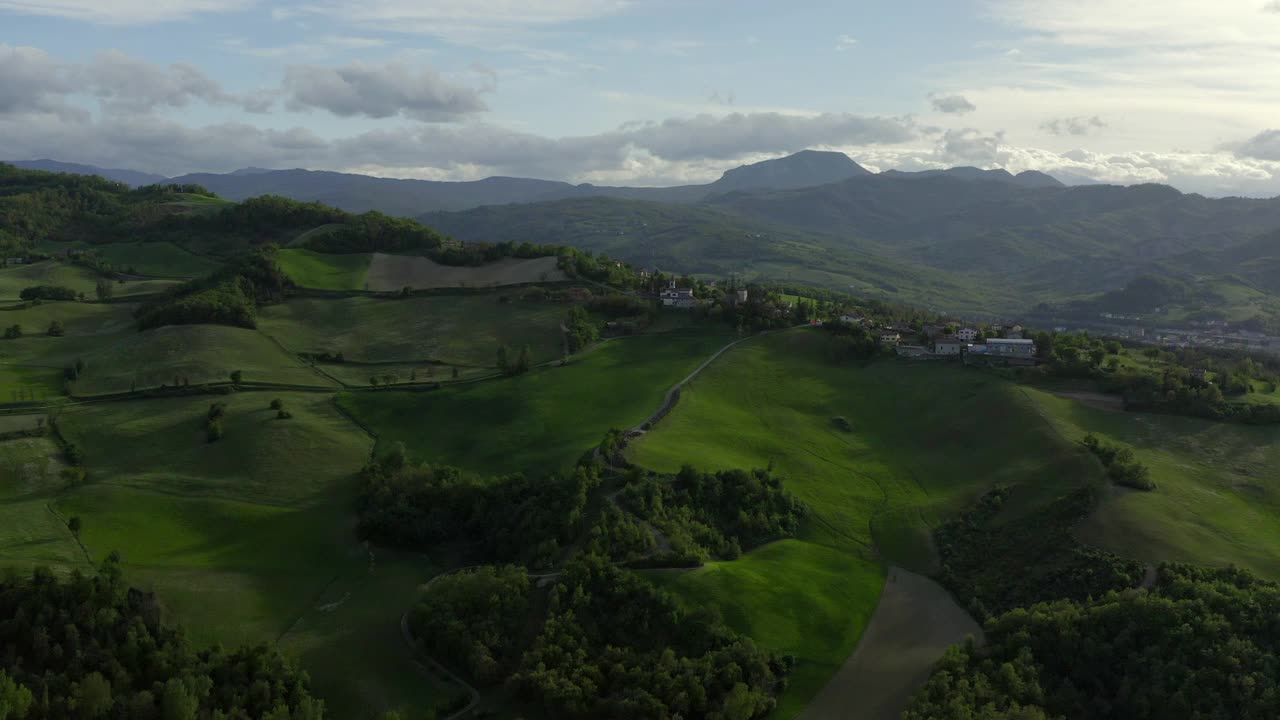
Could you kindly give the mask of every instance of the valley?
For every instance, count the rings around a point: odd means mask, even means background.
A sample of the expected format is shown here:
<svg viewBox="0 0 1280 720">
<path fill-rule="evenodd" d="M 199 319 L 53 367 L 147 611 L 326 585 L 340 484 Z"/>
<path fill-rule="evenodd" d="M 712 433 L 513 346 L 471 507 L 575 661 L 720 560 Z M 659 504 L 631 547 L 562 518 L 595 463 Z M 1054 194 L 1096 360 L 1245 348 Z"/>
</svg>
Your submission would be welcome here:
<svg viewBox="0 0 1280 720">
<path fill-rule="evenodd" d="M 931 256 L 916 231 L 877 236 L 874 222 L 842 239 L 819 217 L 785 220 L 785 204 L 878 182 L 948 194 L 956 183 L 993 183 L 944 200 L 973 214 L 974 195 L 1017 196 L 1030 223 L 1048 202 L 1093 219 L 1110 203 L 1028 178 L 854 177 L 819 192 L 800 186 L 777 189 L 752 212 L 726 209 L 752 190 L 669 205 L 651 200 L 580 198 L 431 215 L 441 232 L 404 219 L 358 215 L 277 198 L 230 204 L 184 189 L 131 191 L 97 181 L 7 170 L 13 196 L 33 183 L 95 198 L 94 209 L 0 270 L 7 334 L 0 355 L 0 564 L 27 573 L 44 566 L 60 579 L 117 570 L 197 646 L 263 646 L 303 671 L 330 718 L 598 716 L 637 701 L 657 712 L 713 717 L 737 706 L 746 718 L 889 717 L 925 712 L 944 677 L 934 665 L 967 662 L 966 638 L 980 642 L 1038 601 L 1075 602 L 1173 592 L 1183 563 L 1280 579 L 1273 516 L 1275 423 L 1203 416 L 1229 405 L 1276 405 L 1270 366 L 1236 358 L 1162 355 L 1047 329 L 1027 367 L 898 359 L 880 338 L 886 325 L 923 337 L 927 326 L 954 332 L 1035 295 L 1024 285 L 997 286 L 1035 266 L 1014 258 L 1004 275 L 965 270 L 955 254 Z M 1233 394 L 1150 408 L 1136 407 L 1128 374 L 1167 378 L 1200 372 Z M 1123 455 L 1153 482 L 1147 492 L 1121 487 L 1101 448 Z M 119 218 L 160 208 L 158 219 L 123 237 L 112 234 Z M 665 305 L 656 291 L 675 282 L 688 290 L 689 307 Z M 626 236 L 638 232 L 655 262 L 633 261 Z"/>
</svg>

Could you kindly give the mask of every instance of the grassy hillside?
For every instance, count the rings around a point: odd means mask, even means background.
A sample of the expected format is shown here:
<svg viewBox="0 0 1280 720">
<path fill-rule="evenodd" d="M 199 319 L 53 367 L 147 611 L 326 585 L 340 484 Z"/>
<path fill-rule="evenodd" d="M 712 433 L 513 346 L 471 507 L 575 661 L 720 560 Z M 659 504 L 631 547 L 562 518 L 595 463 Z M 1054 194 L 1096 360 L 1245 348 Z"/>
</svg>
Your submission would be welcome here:
<svg viewBox="0 0 1280 720">
<path fill-rule="evenodd" d="M 97 281 L 101 278 L 96 272 L 81 266 L 68 264 L 53 260 L 46 260 L 31 264 L 0 268 L 0 301 L 18 302 L 22 289 L 39 285 L 53 285 L 67 287 L 75 291 L 84 293 L 87 298 L 94 299 Z M 117 298 L 158 293 L 174 285 L 175 281 L 163 280 L 133 280 L 112 285 Z"/>
<path fill-rule="evenodd" d="M 518 348 L 529 344 L 536 362 L 561 357 L 562 347 L 559 326 L 568 309 L 561 304 L 524 302 L 514 295 L 425 296 L 391 299 L 360 297 L 337 299 L 297 299 L 263 308 L 258 321 L 260 331 L 275 338 L 295 353 L 342 353 L 347 361 L 375 363 L 435 360 L 456 365 L 494 367 L 497 349 L 503 344 Z M 356 370 L 366 377 L 374 370 Z"/>
<path fill-rule="evenodd" d="M 213 382 L 228 382 L 231 371 L 241 370 L 244 381 L 323 386 L 331 383 L 258 331 L 218 325 L 186 325 L 162 327 L 128 334 L 83 355 L 85 369 L 73 386 L 78 396 L 142 389 L 174 384 L 184 378 L 192 385 Z"/>
<path fill-rule="evenodd" d="M 342 395 L 338 402 L 379 436 L 379 447 L 385 449 L 397 442 L 404 442 L 412 456 L 427 462 L 456 465 L 486 473 L 524 472 L 533 475 L 563 468 L 597 445 L 608 428 L 628 428 L 641 422 L 661 404 L 665 392 L 731 339 L 689 334 L 638 336 L 610 342 L 563 367 L 548 367 L 511 379 L 446 388 L 435 392 L 367 392 Z"/>
<path fill-rule="evenodd" d="M 320 253 L 301 248 L 287 248 L 280 251 L 278 261 L 285 273 L 300 287 L 328 290 L 367 290 L 367 278 L 371 255 L 366 253 L 354 254 L 342 254 Z"/>
<path fill-rule="evenodd" d="M 687 389 L 673 414 L 631 448 L 630 458 L 642 466 L 671 473 L 687 462 L 706 469 L 773 466 L 793 492 L 808 504 L 812 513 L 799 538 L 757 550 L 736 561 L 669 578 L 669 584 L 692 602 L 718 604 L 735 628 L 801 660 L 777 716 L 791 717 L 817 692 L 849 655 L 876 605 L 883 579 L 878 556 L 909 567 L 928 570 L 934 561 L 929 535 L 932 527 L 969 504 L 975 496 L 996 483 L 1018 483 L 1032 488 L 1007 510 L 1013 514 L 1057 495 L 1096 473 L 1086 457 L 1036 416 L 1035 410 L 1013 386 L 951 366 L 881 362 L 862 368 L 829 364 L 823 353 L 825 337 L 818 331 L 791 331 L 740 345 L 711 367 Z M 842 431 L 832 420 L 846 417 L 854 431 Z"/>
<path fill-rule="evenodd" d="M 1095 515 L 1078 529 L 1081 539 L 1126 556 L 1152 562 L 1172 560 L 1215 566 L 1235 564 L 1272 579 L 1280 579 L 1280 489 L 1274 481 L 1274 469 L 1280 461 L 1280 429 L 1213 422 L 1184 417 L 1110 411 L 1035 390 L 1026 390 L 1046 418 L 1066 437 L 1077 441 L 1089 432 L 1133 450 L 1138 460 L 1149 467 L 1158 489 L 1147 493 L 1114 488 Z"/>
<path fill-rule="evenodd" d="M 0 556 L 6 565 L 24 568 L 45 565 L 62 569 L 88 569 L 88 561 L 66 524 L 66 517 L 59 515 L 52 503 L 65 484 L 59 473 L 64 467 L 57 444 L 47 438 L 25 438 L 0 442 Z M 34 426 L 34 416 L 19 416 L 23 425 Z"/>
<path fill-rule="evenodd" d="M 419 558 L 377 557 L 349 533 L 349 515 L 355 494 L 355 474 L 368 456 L 372 441 L 336 411 L 328 395 L 279 394 L 294 417 L 280 421 L 267 406 L 272 394 L 245 393 L 238 395 L 91 405 L 63 412 L 58 423 L 66 437 L 83 449 L 91 483 L 63 493 L 51 504 L 61 515 L 82 517 L 84 543 L 96 560 L 115 549 L 122 554 L 130 583 L 157 592 L 177 621 L 184 623 L 196 643 L 278 642 L 301 660 L 335 717 L 375 718 L 385 709 L 407 707 L 418 713 L 451 697 L 455 690 L 416 673 L 398 633 L 390 632 L 417 584 L 428 579 L 435 569 Z M 210 401 L 227 401 L 223 439 L 208 443 L 201 425 Z"/>
</svg>

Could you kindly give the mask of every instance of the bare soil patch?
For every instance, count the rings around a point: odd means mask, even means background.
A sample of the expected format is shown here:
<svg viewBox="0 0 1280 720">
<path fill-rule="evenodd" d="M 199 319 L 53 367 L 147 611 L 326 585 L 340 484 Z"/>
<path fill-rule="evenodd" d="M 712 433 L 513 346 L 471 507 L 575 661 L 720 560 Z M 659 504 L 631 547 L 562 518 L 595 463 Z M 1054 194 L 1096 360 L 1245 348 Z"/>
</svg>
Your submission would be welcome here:
<svg viewBox="0 0 1280 720">
<path fill-rule="evenodd" d="M 800 720 L 892 720 L 900 717 L 911 696 L 926 680 L 932 668 L 950 645 L 960 642 L 969 634 L 981 640 L 982 630 L 954 601 L 947 591 L 932 580 L 900 568 L 891 566 L 876 610 L 855 651 L 800 716 Z"/>
<path fill-rule="evenodd" d="M 507 258 L 481 266 L 445 266 L 425 257 L 374 253 L 367 276 L 368 289 L 381 292 L 395 291 L 407 287 L 422 289 L 457 287 L 485 288 L 526 283 L 561 281 L 568 278 L 558 266 L 558 257 L 547 257 L 527 259 Z"/>
</svg>

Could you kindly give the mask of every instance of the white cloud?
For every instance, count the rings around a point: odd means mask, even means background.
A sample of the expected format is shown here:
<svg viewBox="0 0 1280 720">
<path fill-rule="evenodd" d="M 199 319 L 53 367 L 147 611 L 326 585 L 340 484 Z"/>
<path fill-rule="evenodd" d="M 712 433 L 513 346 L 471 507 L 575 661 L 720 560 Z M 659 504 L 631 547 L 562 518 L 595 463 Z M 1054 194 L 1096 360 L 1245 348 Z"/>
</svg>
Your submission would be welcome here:
<svg viewBox="0 0 1280 720">
<path fill-rule="evenodd" d="M 386 39 L 351 35 L 317 35 L 308 37 L 306 41 L 272 46 L 256 46 L 251 44 L 245 38 L 231 38 L 223 41 L 224 47 L 233 52 L 267 59 L 288 58 L 296 61 L 301 58 L 316 60 L 326 59 L 343 52 L 366 50 L 372 48 L 384 47 L 390 44 Z"/>
<path fill-rule="evenodd" d="M 835 49 L 842 52 L 853 48 L 858 44 L 858 40 L 853 36 L 846 34 L 842 34 L 837 39 Z"/>
<path fill-rule="evenodd" d="M 341 67 L 292 66 L 287 69 L 283 89 L 287 95 L 289 108 L 295 110 L 320 108 L 342 117 L 359 116 L 383 118 L 399 115 L 430 122 L 448 121 L 486 110 L 486 106 L 476 89 L 451 82 L 430 68 L 415 69 L 401 63 L 374 65 L 357 62 Z"/>
<path fill-rule="evenodd" d="M 146 24 L 185 19 L 202 14 L 241 10 L 253 5 L 255 0 L 0 0 L 0 10 L 19 14 L 53 16 L 103 24 Z"/>
<path fill-rule="evenodd" d="M 1053 135 L 1085 136 L 1098 131 L 1108 126 L 1098 115 L 1088 117 L 1076 116 L 1050 119 L 1041 125 L 1041 129 Z"/>
<path fill-rule="evenodd" d="M 975 105 L 962 95 L 953 95 L 941 96 L 930 94 L 929 99 L 934 110 L 939 112 L 951 114 L 963 114 L 975 111 L 977 109 Z"/>
</svg>

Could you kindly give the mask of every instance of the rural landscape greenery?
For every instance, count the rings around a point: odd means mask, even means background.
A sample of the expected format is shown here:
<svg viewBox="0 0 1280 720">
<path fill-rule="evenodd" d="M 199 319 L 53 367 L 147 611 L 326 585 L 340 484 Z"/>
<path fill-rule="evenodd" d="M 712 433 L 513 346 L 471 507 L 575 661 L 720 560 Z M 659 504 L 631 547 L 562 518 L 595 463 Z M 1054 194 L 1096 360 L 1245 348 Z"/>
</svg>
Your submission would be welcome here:
<svg viewBox="0 0 1280 720">
<path fill-rule="evenodd" d="M 1009 317 L 1140 312 L 1167 322 L 1231 321 L 1269 333 L 1277 321 L 1270 275 L 1280 210 L 1274 201 L 1211 200 L 1155 186 L 1067 188 L 1040 173 L 868 173 L 843 155 L 808 153 L 734 170 L 708 186 L 659 189 L 537 185 L 499 198 L 467 184 L 431 184 L 435 196 L 337 192 L 357 182 L 326 176 L 325 205 L 296 172 L 179 178 L 146 186 L 0 164 L 0 325 L 0 718 L 314 719 L 531 718 L 1259 718 L 1280 715 L 1274 616 L 1280 609 L 1280 360 L 1226 347 L 1165 346 L 1024 322 L 1035 353 L 1019 362 L 897 357 L 968 330 L 993 342 L 1011 335 Z"/>
</svg>

